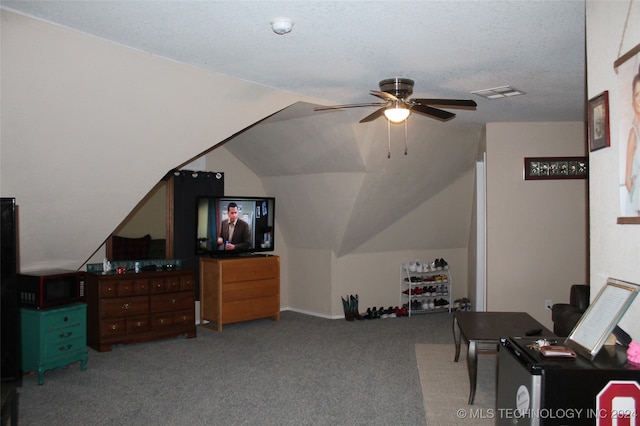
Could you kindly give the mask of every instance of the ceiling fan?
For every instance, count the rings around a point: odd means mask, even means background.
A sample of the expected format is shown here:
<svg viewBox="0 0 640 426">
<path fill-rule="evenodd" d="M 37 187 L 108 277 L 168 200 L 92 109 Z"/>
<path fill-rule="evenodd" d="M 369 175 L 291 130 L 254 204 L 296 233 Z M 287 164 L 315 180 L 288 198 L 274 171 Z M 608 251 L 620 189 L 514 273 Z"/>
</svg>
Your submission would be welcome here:
<svg viewBox="0 0 640 426">
<path fill-rule="evenodd" d="M 384 115 L 391 123 L 403 123 L 412 112 L 442 121 L 447 121 L 454 118 L 456 114 L 434 107 L 445 107 L 449 108 L 475 110 L 477 105 L 475 101 L 471 100 L 425 98 L 407 99 L 413 92 L 414 81 L 407 78 L 389 78 L 379 82 L 380 91 L 370 90 L 370 94 L 379 98 L 384 102 L 339 105 L 318 107 L 313 110 L 317 111 L 334 110 L 338 109 L 376 106 L 381 107 L 362 119 L 360 123 L 370 122 Z"/>
</svg>

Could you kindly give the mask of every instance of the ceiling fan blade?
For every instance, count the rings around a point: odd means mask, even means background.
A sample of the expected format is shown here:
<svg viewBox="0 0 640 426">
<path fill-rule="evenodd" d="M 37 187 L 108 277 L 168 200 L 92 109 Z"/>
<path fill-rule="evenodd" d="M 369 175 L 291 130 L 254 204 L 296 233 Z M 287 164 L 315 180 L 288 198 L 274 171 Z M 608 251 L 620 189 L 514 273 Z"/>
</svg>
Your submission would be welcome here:
<svg viewBox="0 0 640 426">
<path fill-rule="evenodd" d="M 455 114 L 450 112 L 424 105 L 415 105 L 410 109 L 414 112 L 434 118 L 443 121 L 447 121 L 455 117 Z"/>
<path fill-rule="evenodd" d="M 374 106 L 378 107 L 386 105 L 387 104 L 383 103 L 378 102 L 376 103 L 372 103 L 352 104 L 340 105 L 328 106 L 318 107 L 314 108 L 314 111 L 317 111 L 332 110 L 349 108 L 366 107 L 370 107 Z"/>
<path fill-rule="evenodd" d="M 465 109 L 475 109 L 477 106 L 476 102 L 472 100 L 448 99 L 423 98 L 421 99 L 412 99 L 411 101 L 416 104 L 421 105 L 426 105 L 446 107 L 452 108 Z"/>
<path fill-rule="evenodd" d="M 378 118 L 383 115 L 386 108 L 381 108 L 359 121 L 359 123 L 364 123 L 372 121 Z"/>
<path fill-rule="evenodd" d="M 372 90 L 370 90 L 370 94 L 371 94 L 378 97 L 382 99 L 396 102 L 400 100 L 400 99 L 390 93 Z"/>
</svg>

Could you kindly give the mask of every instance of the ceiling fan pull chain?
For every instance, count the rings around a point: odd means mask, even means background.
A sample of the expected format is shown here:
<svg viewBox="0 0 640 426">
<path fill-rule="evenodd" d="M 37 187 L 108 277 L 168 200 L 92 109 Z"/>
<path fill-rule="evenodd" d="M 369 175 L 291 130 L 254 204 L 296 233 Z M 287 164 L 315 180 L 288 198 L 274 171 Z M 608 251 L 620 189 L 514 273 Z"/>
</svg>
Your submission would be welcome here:
<svg viewBox="0 0 640 426">
<path fill-rule="evenodd" d="M 404 127 L 405 145 L 405 153 L 404 151 L 405 156 L 406 156 L 408 152 L 407 141 L 407 122 L 405 119 L 404 123 Z"/>
<path fill-rule="evenodd" d="M 387 119 L 388 135 L 388 160 L 390 157 L 390 126 L 391 126 L 389 121 Z"/>
</svg>

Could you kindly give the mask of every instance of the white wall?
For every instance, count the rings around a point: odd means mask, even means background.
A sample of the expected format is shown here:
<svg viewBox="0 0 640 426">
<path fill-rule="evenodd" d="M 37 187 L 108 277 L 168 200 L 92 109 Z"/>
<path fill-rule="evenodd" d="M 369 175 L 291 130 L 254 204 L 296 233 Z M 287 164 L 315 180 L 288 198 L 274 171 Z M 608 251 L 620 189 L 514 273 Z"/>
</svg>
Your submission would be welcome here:
<svg viewBox="0 0 640 426">
<path fill-rule="evenodd" d="M 2 10 L 0 61 L 2 78 L 0 179 L 2 196 L 15 197 L 19 208 L 20 269 L 25 270 L 47 267 L 78 268 L 168 171 L 179 166 L 245 127 L 303 98 L 172 62 L 61 27 Z"/>
<path fill-rule="evenodd" d="M 617 75 L 614 71 L 613 64 L 618 57 L 640 43 L 640 2 L 618 1 L 587 1 L 587 41 L 588 97 L 592 98 L 605 90 L 609 90 L 610 116 L 610 133 L 611 147 L 590 153 L 591 175 L 589 182 L 591 254 L 590 277 L 593 298 L 606 282 L 608 276 L 640 284 L 640 224 L 628 225 L 617 225 L 617 219 L 620 214 L 619 205 L 619 192 L 620 150 L 625 149 L 626 144 L 625 140 L 628 129 L 620 129 L 622 107 L 630 109 L 631 105 L 621 105 L 621 99 L 624 94 L 619 91 Z M 640 340 L 640 300 L 637 298 L 619 325 L 636 340 Z"/>
<path fill-rule="evenodd" d="M 550 299 L 554 302 L 568 302 L 569 289 L 572 284 L 587 282 L 587 180 L 559 180 L 523 181 L 524 157 L 567 156 L 585 156 L 584 123 L 490 123 L 486 132 L 487 154 L 486 169 L 487 191 L 487 310 L 502 311 L 526 311 L 548 328 L 552 328 L 551 311 L 544 308 L 545 299 Z"/>
</svg>

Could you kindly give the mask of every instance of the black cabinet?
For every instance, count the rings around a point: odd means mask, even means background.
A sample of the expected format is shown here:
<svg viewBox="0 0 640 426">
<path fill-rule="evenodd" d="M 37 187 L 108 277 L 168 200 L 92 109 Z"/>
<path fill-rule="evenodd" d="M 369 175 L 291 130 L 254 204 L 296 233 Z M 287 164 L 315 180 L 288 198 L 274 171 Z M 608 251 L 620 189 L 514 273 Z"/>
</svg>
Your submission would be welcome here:
<svg viewBox="0 0 640 426">
<path fill-rule="evenodd" d="M 1 258 L 1 370 L 3 383 L 21 382 L 20 343 L 20 313 L 18 305 L 17 278 L 18 252 L 17 227 L 17 209 L 15 198 L 0 198 L 1 218 L 0 226 L 1 230 L 0 238 L 1 244 L 0 250 Z"/>
<path fill-rule="evenodd" d="M 495 413 L 498 425 L 574 425 L 617 424 L 610 421 L 617 417 L 622 424 L 637 424 L 637 417 L 623 420 L 625 414 L 637 415 L 637 408 L 640 404 L 640 366 L 628 363 L 626 359 L 626 350 L 620 345 L 604 346 L 593 361 L 578 355 L 577 359 L 553 358 L 545 358 L 534 346 L 536 338 L 511 338 L 501 340 L 498 362 L 497 409 Z"/>
</svg>

